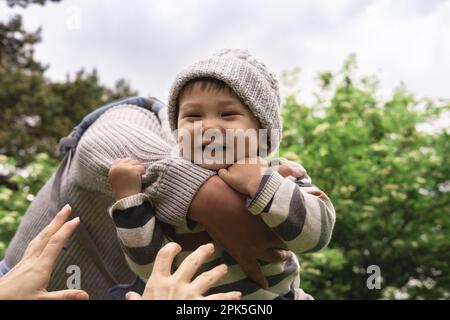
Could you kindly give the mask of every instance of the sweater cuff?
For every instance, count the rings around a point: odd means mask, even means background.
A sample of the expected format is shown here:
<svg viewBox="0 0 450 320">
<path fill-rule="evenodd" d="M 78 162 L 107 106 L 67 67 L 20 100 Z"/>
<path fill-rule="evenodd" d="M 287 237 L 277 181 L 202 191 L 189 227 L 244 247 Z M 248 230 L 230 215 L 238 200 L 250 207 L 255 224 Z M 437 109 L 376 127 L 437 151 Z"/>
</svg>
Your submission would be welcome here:
<svg viewBox="0 0 450 320">
<path fill-rule="evenodd" d="M 139 193 L 134 195 L 123 198 L 115 202 L 109 209 L 109 214 L 112 218 L 112 213 L 117 210 L 124 210 L 133 207 L 141 205 L 147 200 L 148 200 L 148 196 L 143 193 Z"/>
<path fill-rule="evenodd" d="M 187 227 L 187 221 L 186 216 L 191 203 L 197 192 L 206 180 L 208 180 L 211 176 L 216 175 L 216 172 L 205 169 L 183 158 L 173 158 L 160 161 L 151 167 L 149 174 L 142 180 L 151 184 L 146 190 L 149 194 L 156 209 L 157 217 L 162 221 L 176 227 L 183 226 Z"/>
<path fill-rule="evenodd" d="M 284 177 L 280 175 L 277 171 L 271 170 L 269 167 L 265 174 L 265 175 L 269 175 L 269 179 L 262 179 L 262 180 L 257 193 L 251 200 L 248 204 L 248 210 L 255 215 L 257 215 L 261 213 L 273 197 L 281 185 L 284 179 Z"/>
</svg>

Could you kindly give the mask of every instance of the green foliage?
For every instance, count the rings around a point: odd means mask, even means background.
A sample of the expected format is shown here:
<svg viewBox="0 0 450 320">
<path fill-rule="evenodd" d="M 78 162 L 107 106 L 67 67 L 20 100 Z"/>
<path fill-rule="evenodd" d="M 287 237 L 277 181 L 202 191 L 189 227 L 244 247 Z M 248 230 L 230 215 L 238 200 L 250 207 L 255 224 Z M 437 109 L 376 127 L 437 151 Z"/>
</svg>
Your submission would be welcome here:
<svg viewBox="0 0 450 320">
<path fill-rule="evenodd" d="M 293 96 L 286 98 L 282 112 L 284 129 L 281 155 L 304 164 L 316 184 L 330 196 L 336 208 L 337 220 L 330 248 L 322 253 L 302 256 L 304 287 L 318 298 L 388 298 L 399 297 L 422 298 L 436 298 L 449 297 L 450 289 L 449 265 L 450 239 L 450 168 L 449 164 L 450 144 L 448 127 L 441 130 L 425 131 L 419 128 L 425 123 L 431 123 L 448 112 L 450 104 L 444 101 L 436 102 L 429 99 L 418 100 L 401 86 L 388 101 L 383 102 L 376 96 L 377 78 L 360 79 L 354 75 L 356 69 L 355 58 L 351 56 L 338 74 L 324 73 L 319 77 L 322 85 L 316 104 L 308 105 L 298 103 Z M 368 290 L 366 284 L 366 268 L 373 264 L 381 267 L 382 290 Z"/>
<path fill-rule="evenodd" d="M 37 154 L 34 158 L 25 168 L 17 168 L 16 162 L 13 158 L 0 155 L 0 177 L 2 181 L 0 185 L 0 257 L 3 257 L 6 248 L 17 228 L 23 215 L 36 194 L 53 173 L 57 166 L 57 160 L 51 158 L 46 154 Z"/>
<path fill-rule="evenodd" d="M 81 70 L 72 78 L 68 76 L 64 82 L 57 82 L 51 81 L 44 76 L 45 69 L 39 62 L 35 61 L 33 54 L 33 46 L 40 41 L 40 30 L 30 33 L 23 31 L 21 17 L 13 17 L 7 24 L 0 23 L 0 108 L 2 115 L 2 120 L 0 124 L 0 153 L 13 157 L 17 160 L 19 165 L 23 165 L 32 159 L 35 154 L 42 152 L 53 154 L 60 138 L 68 134 L 72 129 L 84 116 L 94 109 L 108 102 L 128 96 L 137 95 L 124 80 L 119 80 L 114 88 L 108 88 L 100 84 L 96 71 L 88 72 Z"/>
<path fill-rule="evenodd" d="M 34 45 L 41 41 L 41 28 L 33 32 L 28 32 L 23 29 L 23 24 L 21 16 L 17 15 L 11 18 L 6 23 L 0 22 L 0 66 L 10 65 L 12 67 L 21 68 L 28 71 L 42 71 L 46 68 L 34 59 Z"/>
</svg>

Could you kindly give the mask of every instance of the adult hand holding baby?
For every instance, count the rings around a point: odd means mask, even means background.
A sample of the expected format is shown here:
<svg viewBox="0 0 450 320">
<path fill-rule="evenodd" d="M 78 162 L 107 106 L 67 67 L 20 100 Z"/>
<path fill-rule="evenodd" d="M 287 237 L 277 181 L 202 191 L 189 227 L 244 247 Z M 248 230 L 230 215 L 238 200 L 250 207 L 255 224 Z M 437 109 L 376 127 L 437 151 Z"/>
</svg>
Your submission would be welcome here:
<svg viewBox="0 0 450 320">
<path fill-rule="evenodd" d="M 203 225 L 212 239 L 223 247 L 237 262 L 248 277 L 264 288 L 268 287 L 267 281 L 261 270 L 258 260 L 270 262 L 281 262 L 290 258 L 291 254 L 285 250 L 286 246 L 269 228 L 262 220 L 261 217 L 251 214 L 245 206 L 245 195 L 231 188 L 218 176 L 213 176 L 204 183 L 193 200 L 189 209 L 189 218 Z"/>
<path fill-rule="evenodd" d="M 278 262 L 287 260 L 292 253 L 283 249 L 285 245 L 267 226 L 260 217 L 250 213 L 245 206 L 245 195 L 255 196 L 265 170 L 268 166 L 266 160 L 259 158 L 245 159 L 240 163 L 236 163 L 225 169 L 219 169 L 219 177 L 212 177 L 206 182 L 201 191 L 191 205 L 191 218 L 203 224 L 212 238 L 223 246 L 238 263 L 246 274 L 263 288 L 268 288 L 268 283 L 262 272 L 257 259 L 269 262 Z M 301 177 L 306 173 L 303 169 L 282 164 L 278 168 L 278 172 L 284 177 Z M 207 219 L 203 219 L 202 208 L 207 207 L 210 201 L 222 210 L 226 210 L 228 214 L 222 214 L 217 210 L 209 211 Z M 225 185 L 232 187 L 237 193 Z"/>
</svg>

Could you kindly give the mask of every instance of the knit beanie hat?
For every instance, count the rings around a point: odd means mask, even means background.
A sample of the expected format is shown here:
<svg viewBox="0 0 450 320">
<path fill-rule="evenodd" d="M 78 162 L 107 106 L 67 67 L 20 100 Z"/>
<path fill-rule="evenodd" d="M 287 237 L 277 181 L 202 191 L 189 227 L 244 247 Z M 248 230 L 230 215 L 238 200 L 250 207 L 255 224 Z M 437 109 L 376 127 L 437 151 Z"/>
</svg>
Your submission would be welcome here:
<svg viewBox="0 0 450 320">
<path fill-rule="evenodd" d="M 279 85 L 274 73 L 270 72 L 267 68 L 264 63 L 252 56 L 247 50 L 235 49 L 224 49 L 219 52 L 198 61 L 181 71 L 177 76 L 170 90 L 168 102 L 168 119 L 172 131 L 177 129 L 177 120 L 179 97 L 181 91 L 189 80 L 200 78 L 208 77 L 220 80 L 227 84 L 243 101 L 260 122 L 263 129 L 267 129 L 268 133 L 268 151 L 271 152 L 277 149 L 279 145 L 281 137 L 281 124 L 279 112 L 280 106 L 280 100 Z"/>
</svg>

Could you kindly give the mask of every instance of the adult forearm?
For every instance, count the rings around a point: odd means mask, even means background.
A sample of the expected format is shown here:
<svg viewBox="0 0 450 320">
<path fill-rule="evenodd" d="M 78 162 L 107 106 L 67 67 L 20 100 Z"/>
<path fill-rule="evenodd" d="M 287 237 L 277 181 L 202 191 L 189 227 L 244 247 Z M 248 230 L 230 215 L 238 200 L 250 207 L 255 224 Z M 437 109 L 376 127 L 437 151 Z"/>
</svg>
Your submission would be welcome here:
<svg viewBox="0 0 450 320">
<path fill-rule="evenodd" d="M 262 260 L 270 262 L 277 262 L 287 260 L 290 255 L 282 250 L 285 246 L 283 242 L 272 232 L 259 216 L 255 216 L 248 211 L 245 204 L 246 196 L 230 188 L 221 178 L 214 176 L 206 181 L 206 183 L 201 187 L 193 200 L 189 209 L 189 218 L 203 225 L 213 240 L 227 251 L 239 264 L 244 272 L 253 280 L 263 288 L 267 288 L 267 282 L 259 266 L 258 260 Z"/>
</svg>

